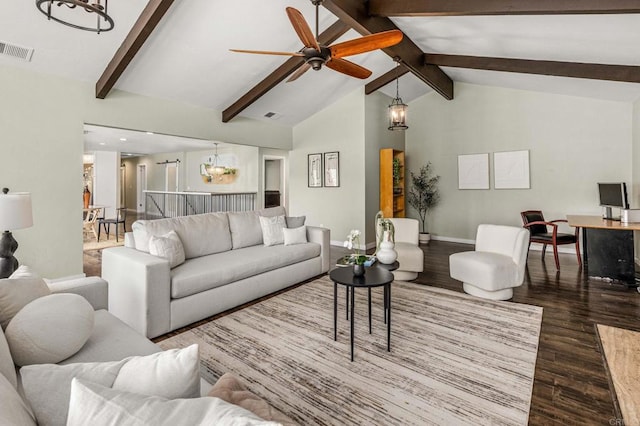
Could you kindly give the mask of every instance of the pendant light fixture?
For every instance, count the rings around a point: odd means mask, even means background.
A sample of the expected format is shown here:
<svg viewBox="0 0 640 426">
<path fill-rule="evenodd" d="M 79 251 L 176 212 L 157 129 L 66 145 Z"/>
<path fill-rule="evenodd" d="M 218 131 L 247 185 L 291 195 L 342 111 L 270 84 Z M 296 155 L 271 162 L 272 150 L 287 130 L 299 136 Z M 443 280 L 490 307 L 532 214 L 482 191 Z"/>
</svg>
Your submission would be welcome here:
<svg viewBox="0 0 640 426">
<path fill-rule="evenodd" d="M 53 20 L 67 26 L 77 29 L 99 33 L 109 31 L 114 28 L 114 21 L 108 14 L 108 0 L 36 0 L 36 6 L 49 20 Z M 91 18 L 92 14 L 96 17 L 96 22 L 94 26 L 88 26 L 87 17 Z M 64 5 L 69 9 L 73 9 L 73 12 L 61 7 Z M 90 15 L 81 15 L 82 11 Z"/>
<path fill-rule="evenodd" d="M 214 143 L 215 147 L 215 153 L 212 160 L 210 156 L 209 163 L 206 167 L 206 172 L 211 176 L 218 176 L 223 175 L 225 171 L 225 167 L 218 164 L 219 159 L 218 152 L 218 142 Z"/>
<path fill-rule="evenodd" d="M 405 104 L 403 102 L 399 95 L 399 76 L 396 79 L 396 97 L 392 101 L 388 108 L 389 118 L 389 130 L 405 130 L 409 128 L 406 124 L 406 117 L 408 106 Z M 400 65 L 400 58 L 394 58 L 398 68 Z"/>
</svg>

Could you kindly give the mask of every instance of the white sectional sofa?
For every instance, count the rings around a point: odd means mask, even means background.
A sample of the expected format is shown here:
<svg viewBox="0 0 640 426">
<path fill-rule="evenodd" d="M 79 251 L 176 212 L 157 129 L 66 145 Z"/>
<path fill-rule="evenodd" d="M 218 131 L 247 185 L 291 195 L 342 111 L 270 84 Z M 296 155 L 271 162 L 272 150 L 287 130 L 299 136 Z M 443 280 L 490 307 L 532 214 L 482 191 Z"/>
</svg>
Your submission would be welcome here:
<svg viewBox="0 0 640 426">
<path fill-rule="evenodd" d="M 0 326 L 0 426 L 43 426 L 103 424 L 122 421 L 128 424 L 161 424 L 157 421 L 142 420 L 150 416 L 158 417 L 156 410 L 143 409 L 149 403 L 160 409 L 169 407 L 174 420 L 162 424 L 222 424 L 221 417 L 229 424 L 277 424 L 260 420 L 272 420 L 284 426 L 296 426 L 295 422 L 247 389 L 232 372 L 227 372 L 213 385 L 200 378 L 198 348 L 193 346 L 180 350 L 165 351 L 105 310 L 108 299 L 108 283 L 97 276 L 47 283 L 36 277 L 0 280 L 0 321 L 9 321 L 5 331 Z M 78 350 L 69 348 L 77 338 L 78 316 L 78 299 L 82 299 L 90 318 L 91 328 L 83 338 L 84 342 Z M 73 377 L 82 381 L 90 392 L 100 392 L 89 398 L 74 390 Z M 33 357 L 49 358 L 37 363 Z M 92 398 L 99 403 L 86 404 Z M 202 422 L 189 421 L 200 417 Z M 25 355 L 32 358 L 24 363 Z M 215 398 L 197 398 L 201 395 Z M 62 306 L 60 297 L 66 298 Z M 74 302 L 69 305 L 69 296 Z M 28 320 L 26 311 L 31 311 Z"/>
<path fill-rule="evenodd" d="M 127 234 L 126 246 L 104 249 L 102 256 L 102 277 L 109 282 L 109 311 L 139 332 L 150 338 L 155 337 L 324 273 L 330 269 L 330 237 L 328 228 L 306 226 L 307 242 L 293 245 L 264 245 L 259 216 L 272 217 L 286 215 L 283 206 L 250 212 L 224 212 L 154 220 L 141 220 L 134 223 L 132 236 Z M 149 242 L 151 238 L 165 235 L 174 230 L 183 244 L 186 261 L 172 269 L 167 259 L 149 254 Z"/>
</svg>

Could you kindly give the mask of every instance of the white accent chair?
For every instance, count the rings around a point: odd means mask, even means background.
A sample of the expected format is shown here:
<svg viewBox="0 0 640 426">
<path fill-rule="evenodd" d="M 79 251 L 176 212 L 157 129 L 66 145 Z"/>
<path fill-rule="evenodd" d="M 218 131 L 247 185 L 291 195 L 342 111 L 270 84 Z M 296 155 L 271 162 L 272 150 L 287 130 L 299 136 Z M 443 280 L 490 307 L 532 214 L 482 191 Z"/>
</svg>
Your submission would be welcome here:
<svg viewBox="0 0 640 426">
<path fill-rule="evenodd" d="M 529 241 L 529 231 L 522 228 L 509 226 L 482 224 L 478 226 L 475 251 L 471 251 L 452 254 L 449 259 L 450 267 L 450 277 L 463 282 L 463 288 L 466 293 L 482 298 L 496 300 L 507 300 L 513 298 L 513 288 L 522 285 L 524 279 Z"/>
<path fill-rule="evenodd" d="M 424 268 L 424 255 L 419 246 L 419 224 L 418 220 L 409 218 L 390 218 L 389 220 L 393 223 L 395 231 L 394 237 L 395 241 L 395 249 L 398 254 L 397 260 L 399 263 L 399 269 L 393 271 L 394 279 L 404 281 L 408 281 L 416 279 L 419 272 L 422 272 Z"/>
</svg>

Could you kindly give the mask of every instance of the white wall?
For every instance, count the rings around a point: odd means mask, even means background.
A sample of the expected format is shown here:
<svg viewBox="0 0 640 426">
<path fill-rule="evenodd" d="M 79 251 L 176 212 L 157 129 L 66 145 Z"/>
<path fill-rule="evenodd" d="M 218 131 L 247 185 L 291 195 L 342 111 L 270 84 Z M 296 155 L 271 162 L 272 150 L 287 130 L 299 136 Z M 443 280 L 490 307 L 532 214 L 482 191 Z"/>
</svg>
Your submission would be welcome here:
<svg viewBox="0 0 640 426">
<path fill-rule="evenodd" d="M 331 241 L 340 245 L 351 229 L 358 229 L 365 233 L 365 162 L 364 158 L 365 142 L 365 109 L 364 88 L 360 88 L 304 121 L 293 128 L 293 150 L 290 154 L 290 197 L 289 206 L 291 215 L 306 215 L 308 225 L 323 225 L 331 230 Z M 339 151 L 340 171 L 340 188 L 307 188 L 307 154 L 328 152 Z"/>
<path fill-rule="evenodd" d="M 379 150 L 385 148 L 391 148 L 399 150 L 405 150 L 405 131 L 388 131 L 388 106 L 391 102 L 392 98 L 380 92 L 375 92 L 365 97 L 365 169 L 366 191 L 365 209 L 366 219 L 366 242 L 375 246 L 375 215 L 380 209 L 379 184 Z"/>
<path fill-rule="evenodd" d="M 0 71 L 0 145 L 2 149 L 0 168 L 0 185 L 8 187 L 13 191 L 24 191 L 32 193 L 34 227 L 13 233 L 20 245 L 16 255 L 20 262 L 31 266 L 41 275 L 52 278 L 82 273 L 82 217 L 81 212 L 83 136 L 83 125 L 86 123 L 227 142 L 289 150 L 292 146 L 291 128 L 238 117 L 230 123 L 222 123 L 220 111 L 141 96 L 115 90 L 104 100 L 95 99 L 95 85 L 31 72 L 2 65 Z"/>
<path fill-rule="evenodd" d="M 633 177 L 632 194 L 629 194 L 630 198 L 630 203 L 632 208 L 640 208 L 640 98 L 633 104 L 632 133 L 633 169 Z"/>
<path fill-rule="evenodd" d="M 436 94 L 428 94 L 410 103 L 411 122 L 406 134 L 407 171 L 416 171 L 429 160 L 433 163 L 435 173 L 441 176 L 441 204 L 429 215 L 427 228 L 437 236 L 467 240 L 473 240 L 479 223 L 494 223 L 521 226 L 520 210 L 542 209 L 547 219 L 563 218 L 568 214 L 599 214 L 597 181 L 632 181 L 632 155 L 631 138 L 632 104 L 492 87 L 455 83 L 456 96 L 453 101 L 446 101 Z M 489 153 L 512 150 L 530 150 L 530 170 L 531 190 L 457 190 L 457 158 L 458 154 Z M 490 184 L 493 189 L 493 175 L 491 170 Z M 418 217 L 410 209 L 409 216 Z"/>
</svg>

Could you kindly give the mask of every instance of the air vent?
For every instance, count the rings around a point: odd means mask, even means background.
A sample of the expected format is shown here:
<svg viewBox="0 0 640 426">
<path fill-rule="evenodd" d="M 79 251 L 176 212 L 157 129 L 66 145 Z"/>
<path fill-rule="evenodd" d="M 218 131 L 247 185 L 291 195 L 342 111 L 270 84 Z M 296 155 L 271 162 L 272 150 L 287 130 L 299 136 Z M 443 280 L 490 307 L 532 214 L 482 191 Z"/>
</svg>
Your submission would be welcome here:
<svg viewBox="0 0 640 426">
<path fill-rule="evenodd" d="M 9 56 L 16 58 L 21 59 L 28 62 L 31 60 L 34 50 L 33 48 L 28 48 L 21 46 L 2 41 L 0 41 L 0 55 L 4 55 Z"/>
<path fill-rule="evenodd" d="M 281 114 L 274 112 L 269 112 L 265 114 L 264 117 L 269 118 L 273 120 L 279 119 L 281 116 Z"/>
</svg>

